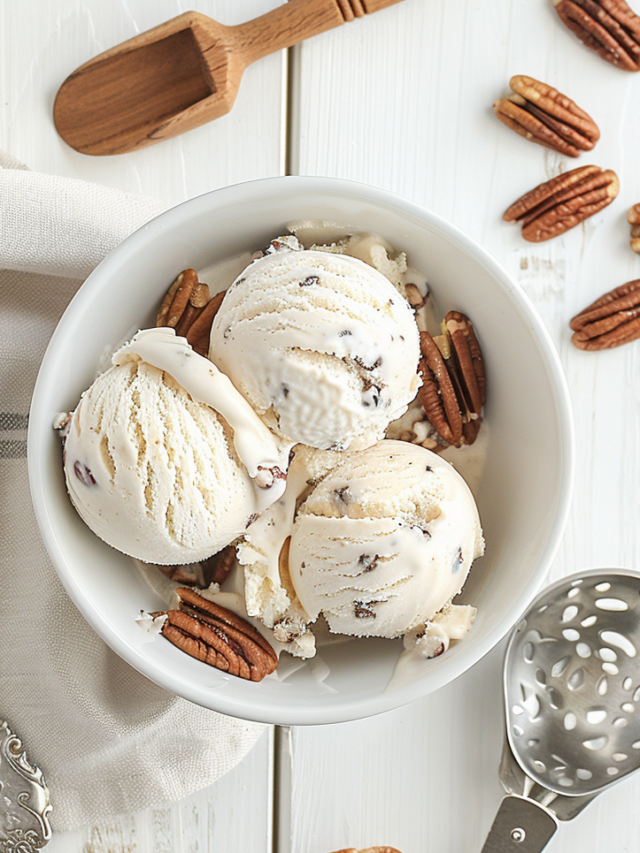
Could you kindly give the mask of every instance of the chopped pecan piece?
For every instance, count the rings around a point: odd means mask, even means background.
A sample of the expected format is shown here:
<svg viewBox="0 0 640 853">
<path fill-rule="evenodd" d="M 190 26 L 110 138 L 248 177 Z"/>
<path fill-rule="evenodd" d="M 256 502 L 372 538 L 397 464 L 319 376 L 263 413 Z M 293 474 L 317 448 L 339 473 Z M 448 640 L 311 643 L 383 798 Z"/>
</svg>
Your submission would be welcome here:
<svg viewBox="0 0 640 853">
<path fill-rule="evenodd" d="M 595 166 L 584 166 L 562 174 L 540 185 L 520 198 L 504 212 L 503 219 L 508 222 L 515 221 L 522 221 L 522 237 L 531 242 L 541 242 L 560 235 L 601 210 L 612 202 L 619 193 L 619 181 L 615 172 Z"/>
<path fill-rule="evenodd" d="M 640 71 L 640 19 L 627 4 L 624 0 L 553 0 L 556 11 L 562 21 L 577 37 L 584 45 L 597 53 L 601 58 L 622 69 L 633 72 Z"/>
<path fill-rule="evenodd" d="M 507 98 L 501 98 L 494 103 L 494 110 L 498 119 L 524 138 L 572 157 L 578 157 L 581 151 L 591 150 L 601 135 L 598 127 L 591 117 L 581 109 L 569 98 L 550 86 L 527 76 L 519 75 L 512 77 L 509 84 L 514 93 Z"/>
<path fill-rule="evenodd" d="M 229 574 L 235 560 L 235 547 L 230 545 L 205 560 L 196 563 L 176 565 L 158 566 L 161 572 L 170 579 L 175 582 L 204 589 L 208 587 L 213 583 L 222 584 Z"/>
<path fill-rule="evenodd" d="M 188 588 L 180 588 L 176 591 L 180 599 L 179 609 L 168 611 L 164 614 L 153 614 L 168 616 L 161 629 L 162 635 L 183 651 L 203 662 L 228 673 L 257 683 L 277 668 L 278 660 L 276 653 L 266 639 L 245 620 L 227 609 L 215 604 Z"/>
<path fill-rule="evenodd" d="M 616 347 L 640 338 L 640 280 L 633 280 L 605 294 L 582 311 L 570 321 L 570 327 L 574 332 L 571 342 L 581 350 L 597 351 Z"/>
<path fill-rule="evenodd" d="M 631 237 L 630 244 L 633 251 L 640 254 L 640 204 L 636 204 L 627 212 L 627 219 L 631 226 Z"/>
<path fill-rule="evenodd" d="M 427 297 L 423 295 L 415 284 L 411 283 L 405 285 L 405 290 L 406 298 L 412 308 L 415 310 L 422 308 L 426 303 Z"/>
</svg>

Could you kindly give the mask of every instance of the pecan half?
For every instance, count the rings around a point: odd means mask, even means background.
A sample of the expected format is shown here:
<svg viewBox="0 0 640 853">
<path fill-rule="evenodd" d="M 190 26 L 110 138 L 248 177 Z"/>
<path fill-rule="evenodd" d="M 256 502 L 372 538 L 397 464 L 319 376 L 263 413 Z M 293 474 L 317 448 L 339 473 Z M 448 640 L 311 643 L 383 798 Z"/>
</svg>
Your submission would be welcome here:
<svg viewBox="0 0 640 853">
<path fill-rule="evenodd" d="M 222 584 L 229 574 L 235 560 L 235 547 L 230 545 L 205 560 L 196 563 L 176 565 L 158 566 L 159 570 L 167 577 L 175 582 L 204 589 L 208 587 L 213 583 Z"/>
<path fill-rule="evenodd" d="M 420 362 L 423 384 L 420 390 L 420 397 L 426 416 L 442 438 L 451 445 L 474 444 L 480 428 L 482 408 L 486 401 L 486 380 L 483 357 L 474 329 L 468 317 L 458 311 L 449 311 L 442 324 L 442 334 L 433 339 L 426 331 L 420 333 L 422 358 Z"/>
<path fill-rule="evenodd" d="M 153 614 L 167 616 L 161 631 L 163 636 L 183 651 L 201 661 L 230 674 L 255 682 L 260 681 L 277 668 L 278 660 L 276 653 L 266 639 L 246 621 L 229 610 L 213 603 L 190 589 L 180 588 L 176 590 L 180 600 L 179 610 L 169 610 L 164 614 Z"/>
<path fill-rule="evenodd" d="M 636 204 L 627 212 L 627 219 L 631 226 L 631 237 L 630 244 L 633 251 L 640 254 L 640 204 Z"/>
<path fill-rule="evenodd" d="M 456 446 L 461 444 L 463 433 L 462 417 L 453 384 L 441 353 L 434 340 L 428 332 L 420 331 L 421 358 L 419 362 L 419 369 L 422 375 L 422 383 L 419 392 L 423 408 L 428 419 L 445 441 Z"/>
<path fill-rule="evenodd" d="M 574 317 L 570 322 L 570 327 L 574 332 L 571 342 L 581 350 L 597 351 L 616 347 L 640 338 L 640 280 L 633 280 L 605 294 Z"/>
<path fill-rule="evenodd" d="M 186 269 L 179 274 L 164 297 L 156 322 L 157 327 L 170 327 L 175 328 L 178 335 L 184 335 L 209 301 L 210 297 L 208 285 L 198 282 L 198 275 L 194 269 Z"/>
<path fill-rule="evenodd" d="M 600 137 L 598 126 L 588 114 L 577 106 L 571 99 L 546 84 L 524 75 L 513 76 L 509 84 L 514 93 L 507 98 L 498 99 L 494 104 L 494 110 L 498 119 L 521 136 L 531 141 L 573 157 L 578 157 L 581 151 L 591 150 Z"/>
<path fill-rule="evenodd" d="M 196 270 L 188 269 L 181 272 L 171 286 L 164 298 L 156 322 L 157 327 L 167 326 L 175 328 L 177 335 L 185 336 L 192 347 L 199 355 L 207 356 L 209 348 L 209 340 L 212 323 L 225 295 L 226 290 L 211 297 L 208 285 L 199 282 Z"/>
<path fill-rule="evenodd" d="M 577 37 L 584 45 L 598 54 L 601 58 L 622 69 L 633 72 L 640 70 L 640 19 L 627 4 L 624 0 L 553 0 L 556 11 L 562 21 Z"/>
<path fill-rule="evenodd" d="M 223 291 L 213 296 L 187 332 L 186 335 L 187 340 L 195 351 L 201 355 L 207 356 L 209 350 L 210 334 L 213 321 L 223 301 L 226 291 Z"/>
<path fill-rule="evenodd" d="M 511 205 L 503 215 L 505 221 L 522 221 L 522 237 L 531 242 L 541 242 L 560 235 L 601 210 L 612 202 L 619 193 L 619 181 L 615 172 L 595 166 L 584 166 L 562 174 L 540 185 L 524 195 Z"/>
</svg>

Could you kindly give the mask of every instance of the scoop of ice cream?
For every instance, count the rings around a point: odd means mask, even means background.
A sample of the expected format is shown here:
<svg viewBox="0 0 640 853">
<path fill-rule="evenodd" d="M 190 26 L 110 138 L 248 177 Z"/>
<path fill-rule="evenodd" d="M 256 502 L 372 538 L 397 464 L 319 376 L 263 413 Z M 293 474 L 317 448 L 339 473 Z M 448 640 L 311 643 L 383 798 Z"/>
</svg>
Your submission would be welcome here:
<svg viewBox="0 0 640 853">
<path fill-rule="evenodd" d="M 314 484 L 324 476 L 337 464 L 343 454 L 337 452 L 317 450 L 301 444 L 296 446 L 288 472 L 286 488 L 282 497 L 271 505 L 249 526 L 238 544 L 237 551 L 238 559 L 244 570 L 244 594 L 248 613 L 257 618 L 269 628 L 274 630 L 276 638 L 287 645 L 287 650 L 295 656 L 310 657 L 315 654 L 315 641 L 312 633 L 308 631 L 308 617 L 299 602 L 289 576 L 287 556 L 297 506 L 309 494 Z"/>
<path fill-rule="evenodd" d="M 141 333 L 114 355 L 114 366 L 99 377 L 81 399 L 73 415 L 65 446 L 65 476 L 71 500 L 86 524 L 108 544 L 140 560 L 162 564 L 190 563 L 206 558 L 237 538 L 257 513 L 283 492 L 288 449 L 282 448 L 233 387 L 208 360 L 194 353 L 184 339 L 175 337 L 173 330 L 156 329 Z M 190 394 L 177 379 L 191 385 Z"/>
<path fill-rule="evenodd" d="M 323 612 L 332 632 L 360 636 L 398 637 L 430 621 L 462 588 L 473 560 L 483 553 L 484 545 L 477 508 L 467 484 L 451 465 L 422 447 L 402 442 L 384 440 L 365 450 L 348 454 L 314 489 L 297 511 L 289 552 L 289 573 L 298 598 L 311 621 Z"/>
<path fill-rule="evenodd" d="M 406 301 L 383 275 L 351 256 L 318 251 L 281 251 L 255 261 L 245 270 L 228 291 L 213 323 L 209 356 L 271 428 L 289 440 L 322 449 L 347 449 L 357 438 L 359 446 L 366 446 L 381 438 L 387 425 L 401 414 L 415 396 L 418 384 L 419 335 L 413 314 Z"/>
</svg>

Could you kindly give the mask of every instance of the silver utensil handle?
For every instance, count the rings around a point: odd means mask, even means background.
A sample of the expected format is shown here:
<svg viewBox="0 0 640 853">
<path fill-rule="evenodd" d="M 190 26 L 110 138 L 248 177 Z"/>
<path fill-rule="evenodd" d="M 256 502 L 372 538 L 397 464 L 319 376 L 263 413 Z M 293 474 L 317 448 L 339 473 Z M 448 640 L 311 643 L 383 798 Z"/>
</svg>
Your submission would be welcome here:
<svg viewBox="0 0 640 853">
<path fill-rule="evenodd" d="M 529 799 L 513 795 L 509 795 L 503 799 L 481 853 L 540 853 L 556 831 L 558 824 L 556 819 L 548 810 Z"/>
</svg>

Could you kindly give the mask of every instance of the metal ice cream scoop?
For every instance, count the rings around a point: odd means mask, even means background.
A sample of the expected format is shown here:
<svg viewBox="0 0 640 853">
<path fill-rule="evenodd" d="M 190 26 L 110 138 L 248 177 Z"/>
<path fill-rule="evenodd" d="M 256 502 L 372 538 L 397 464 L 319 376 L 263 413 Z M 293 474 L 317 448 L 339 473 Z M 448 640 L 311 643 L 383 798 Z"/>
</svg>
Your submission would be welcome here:
<svg viewBox="0 0 640 853">
<path fill-rule="evenodd" d="M 600 791 L 640 769 L 640 574 L 625 569 L 588 571 L 565 578 L 546 589 L 532 604 L 509 640 L 504 665 L 504 689 L 507 732 L 499 776 L 508 794 L 501 804 L 482 853 L 540 853 L 557 829 L 558 822 L 573 819 Z"/>
</svg>

